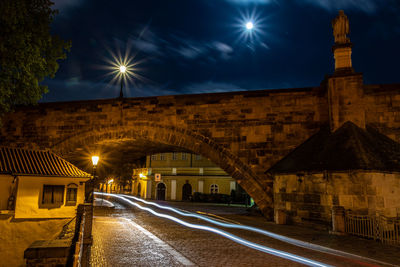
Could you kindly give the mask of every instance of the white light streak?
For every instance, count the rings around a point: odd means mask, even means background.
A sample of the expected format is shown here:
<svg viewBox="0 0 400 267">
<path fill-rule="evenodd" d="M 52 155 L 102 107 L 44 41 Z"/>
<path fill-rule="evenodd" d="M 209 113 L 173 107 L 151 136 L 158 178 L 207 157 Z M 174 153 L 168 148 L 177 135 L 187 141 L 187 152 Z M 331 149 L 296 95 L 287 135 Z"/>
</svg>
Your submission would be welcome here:
<svg viewBox="0 0 400 267">
<path fill-rule="evenodd" d="M 128 196 L 120 196 L 115 194 L 103 193 L 106 195 L 118 198 L 142 210 L 145 210 L 156 216 L 168 219 L 185 226 L 191 228 L 212 232 L 222 236 L 231 240 L 238 243 L 246 246 L 266 253 L 297 262 L 310 266 L 330 266 L 325 264 L 315 261 L 299 256 L 289 253 L 283 251 L 277 250 L 261 245 L 257 244 L 241 238 L 219 229 L 203 225 L 194 224 L 183 221 L 175 217 L 165 214 L 159 213 L 149 208 L 145 207 L 133 202 L 126 198 Z M 165 207 L 165 209 L 174 210 L 174 209 L 169 207 Z M 95 192 L 96 195 L 100 193 Z"/>
<path fill-rule="evenodd" d="M 187 217 L 191 217 L 206 221 L 213 224 L 223 227 L 228 228 L 239 229 L 251 231 L 256 232 L 275 239 L 294 245 L 302 247 L 311 249 L 315 249 L 311 243 L 305 242 L 280 235 L 264 230 L 254 227 L 244 225 L 228 223 L 221 222 L 217 220 L 212 219 L 206 216 L 188 212 L 177 209 L 172 207 L 164 206 L 160 205 L 156 203 L 147 201 L 133 196 L 127 195 L 123 195 L 124 197 L 133 199 L 140 202 L 157 207 L 161 209 L 169 210 L 183 216 Z"/>
</svg>

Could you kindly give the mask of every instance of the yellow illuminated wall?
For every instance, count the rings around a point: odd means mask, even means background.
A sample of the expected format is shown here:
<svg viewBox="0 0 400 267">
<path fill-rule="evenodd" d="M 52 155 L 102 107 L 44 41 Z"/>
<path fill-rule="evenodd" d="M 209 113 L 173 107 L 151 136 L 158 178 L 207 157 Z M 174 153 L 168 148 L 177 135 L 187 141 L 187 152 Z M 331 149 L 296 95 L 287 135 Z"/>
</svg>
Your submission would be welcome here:
<svg viewBox="0 0 400 267">
<path fill-rule="evenodd" d="M 18 186 L 15 211 L 15 218 L 67 218 L 75 216 L 77 205 L 84 202 L 84 184 L 85 178 L 48 177 L 26 176 L 18 176 Z M 64 201 L 62 205 L 58 207 L 46 208 L 41 204 L 43 192 L 43 185 L 64 185 Z M 66 205 L 66 194 L 67 186 L 72 183 L 78 185 L 77 196 L 77 201 L 75 205 Z"/>
<path fill-rule="evenodd" d="M 145 198 L 157 199 L 157 184 L 164 183 L 166 187 L 165 200 L 174 200 L 178 201 L 182 200 L 182 191 L 184 184 L 189 183 L 192 189 L 192 195 L 196 192 L 210 194 L 211 185 L 214 184 L 218 185 L 218 193 L 230 195 L 232 189 L 236 190 L 236 183 L 234 179 L 208 159 L 198 155 L 187 153 L 180 153 L 164 153 L 146 157 L 146 168 L 138 169 L 133 170 L 132 194 Z M 161 174 L 161 181 L 155 181 L 155 173 Z M 140 174 L 146 175 L 146 178 L 140 178 Z M 138 191 L 139 182 L 141 188 L 140 195 Z M 147 191 L 151 188 L 150 192 Z"/>
</svg>

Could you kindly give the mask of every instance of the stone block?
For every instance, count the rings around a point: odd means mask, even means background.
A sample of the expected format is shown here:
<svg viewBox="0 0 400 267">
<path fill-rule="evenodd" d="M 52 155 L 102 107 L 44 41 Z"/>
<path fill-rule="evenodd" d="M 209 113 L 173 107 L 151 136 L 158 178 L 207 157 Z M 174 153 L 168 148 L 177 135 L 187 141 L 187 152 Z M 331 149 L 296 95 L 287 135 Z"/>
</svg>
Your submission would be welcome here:
<svg viewBox="0 0 400 267">
<path fill-rule="evenodd" d="M 28 260 L 37 260 L 41 261 L 48 259 L 59 259 L 66 262 L 66 260 L 70 252 L 71 240 L 37 240 L 30 245 L 24 252 L 24 258 Z"/>
<path fill-rule="evenodd" d="M 304 203 L 308 203 L 319 204 L 321 203 L 321 198 L 319 194 L 304 194 Z"/>
<path fill-rule="evenodd" d="M 379 208 L 384 208 L 385 206 L 384 197 L 377 196 L 376 199 L 376 207 Z"/>
<path fill-rule="evenodd" d="M 287 216 L 285 210 L 280 210 L 280 209 L 275 211 L 275 223 L 278 224 L 286 224 L 287 222 Z"/>
<path fill-rule="evenodd" d="M 353 207 L 352 196 L 344 195 L 339 195 L 339 205 L 345 207 L 347 209 L 352 209 Z"/>
</svg>

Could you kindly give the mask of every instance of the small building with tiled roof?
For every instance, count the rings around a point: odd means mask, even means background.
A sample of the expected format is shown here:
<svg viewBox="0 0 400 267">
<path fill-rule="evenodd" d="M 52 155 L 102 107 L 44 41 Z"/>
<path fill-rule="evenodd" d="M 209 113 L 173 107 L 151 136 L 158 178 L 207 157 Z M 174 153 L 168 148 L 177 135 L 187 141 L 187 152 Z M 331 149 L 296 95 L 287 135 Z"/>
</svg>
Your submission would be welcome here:
<svg viewBox="0 0 400 267">
<path fill-rule="evenodd" d="M 365 129 L 361 128 L 351 122 L 347 122 L 335 131 L 331 132 L 329 127 L 323 128 L 270 168 L 266 173 L 272 177 L 274 182 L 274 205 L 275 211 L 284 211 L 291 222 L 298 223 L 320 223 L 330 225 L 332 218 L 332 209 L 337 206 L 350 210 L 354 213 L 374 215 L 378 214 L 390 217 L 400 216 L 400 144 L 380 133 L 372 127 L 367 125 Z"/>
<path fill-rule="evenodd" d="M 85 183 L 91 176 L 55 154 L 49 151 L 43 151 L 14 148 L 0 147 L 0 209 L 2 213 L 13 212 L 15 218 L 63 218 L 74 217 L 77 205 L 84 202 L 85 194 Z"/>
</svg>

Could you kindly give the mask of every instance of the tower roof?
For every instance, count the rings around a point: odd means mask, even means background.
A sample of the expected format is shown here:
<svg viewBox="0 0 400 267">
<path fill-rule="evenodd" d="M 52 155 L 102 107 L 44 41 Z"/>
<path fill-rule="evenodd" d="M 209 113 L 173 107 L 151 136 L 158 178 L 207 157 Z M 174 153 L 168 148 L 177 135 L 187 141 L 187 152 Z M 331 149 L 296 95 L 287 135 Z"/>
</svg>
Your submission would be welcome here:
<svg viewBox="0 0 400 267">
<path fill-rule="evenodd" d="M 371 126 L 367 126 L 365 130 L 357 126 L 351 122 L 347 122 L 335 131 L 331 133 L 328 127 L 322 129 L 299 146 L 269 169 L 266 173 L 278 173 L 309 172 L 359 170 L 400 171 L 400 144 L 380 133 Z"/>
</svg>

